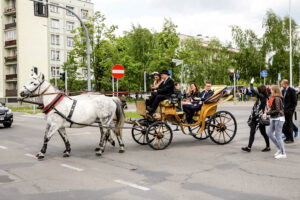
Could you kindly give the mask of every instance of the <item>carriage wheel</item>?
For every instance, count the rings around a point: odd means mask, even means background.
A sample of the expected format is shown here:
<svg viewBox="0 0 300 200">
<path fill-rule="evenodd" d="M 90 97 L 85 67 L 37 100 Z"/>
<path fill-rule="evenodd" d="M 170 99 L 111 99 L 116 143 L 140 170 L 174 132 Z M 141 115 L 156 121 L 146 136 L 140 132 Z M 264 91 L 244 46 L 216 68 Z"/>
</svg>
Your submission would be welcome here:
<svg viewBox="0 0 300 200">
<path fill-rule="evenodd" d="M 236 134 L 237 129 L 237 125 L 235 117 L 229 112 L 227 111 L 219 111 L 214 114 L 209 121 L 207 128 L 207 130 L 212 141 L 218 144 L 222 145 L 227 144 L 232 141 Z"/>
<path fill-rule="evenodd" d="M 138 125 L 134 124 L 132 128 L 132 136 L 135 142 L 136 142 L 141 145 L 145 145 L 147 144 L 146 137 L 146 132 L 149 125 L 149 123 L 147 119 L 140 119 L 139 121 L 138 119 L 138 123 L 141 125 L 141 129 Z"/>
<path fill-rule="evenodd" d="M 160 121 L 157 121 L 157 122 L 152 123 L 147 130 L 146 137 L 148 144 L 150 147 L 156 150 L 162 150 L 168 147 L 172 140 L 173 136 L 172 130 L 169 125 L 164 122 Z"/>
<path fill-rule="evenodd" d="M 188 127 L 189 132 L 191 133 L 194 138 L 200 140 L 204 140 L 208 138 L 209 136 L 208 132 L 207 132 L 205 128 L 204 130 L 201 134 L 197 134 L 200 130 L 201 129 L 201 125 L 197 125 L 199 126 L 192 127 Z"/>
</svg>

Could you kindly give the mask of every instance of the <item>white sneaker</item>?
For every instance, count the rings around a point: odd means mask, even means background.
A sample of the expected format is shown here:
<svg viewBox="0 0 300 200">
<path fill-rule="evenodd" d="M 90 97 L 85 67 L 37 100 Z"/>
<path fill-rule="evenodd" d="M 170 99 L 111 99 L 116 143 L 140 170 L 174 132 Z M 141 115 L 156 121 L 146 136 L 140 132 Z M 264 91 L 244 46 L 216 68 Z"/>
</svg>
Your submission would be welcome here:
<svg viewBox="0 0 300 200">
<path fill-rule="evenodd" d="M 281 154 L 281 151 L 279 150 L 274 154 L 274 158 L 275 157 L 280 154 Z"/>
<path fill-rule="evenodd" d="M 286 154 L 280 154 L 282 153 L 278 154 L 279 155 L 275 156 L 275 159 L 278 159 L 287 158 Z"/>
</svg>

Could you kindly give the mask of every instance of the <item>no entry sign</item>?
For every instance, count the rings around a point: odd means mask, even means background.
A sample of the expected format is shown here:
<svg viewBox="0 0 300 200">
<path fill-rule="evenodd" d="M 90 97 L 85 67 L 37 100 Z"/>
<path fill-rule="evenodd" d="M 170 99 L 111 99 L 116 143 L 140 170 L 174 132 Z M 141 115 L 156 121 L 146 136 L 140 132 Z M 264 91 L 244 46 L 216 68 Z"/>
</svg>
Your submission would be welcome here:
<svg viewBox="0 0 300 200">
<path fill-rule="evenodd" d="M 125 70 L 123 66 L 119 65 L 115 65 L 112 69 L 112 74 L 114 78 L 119 79 L 123 77 L 125 73 Z"/>
</svg>

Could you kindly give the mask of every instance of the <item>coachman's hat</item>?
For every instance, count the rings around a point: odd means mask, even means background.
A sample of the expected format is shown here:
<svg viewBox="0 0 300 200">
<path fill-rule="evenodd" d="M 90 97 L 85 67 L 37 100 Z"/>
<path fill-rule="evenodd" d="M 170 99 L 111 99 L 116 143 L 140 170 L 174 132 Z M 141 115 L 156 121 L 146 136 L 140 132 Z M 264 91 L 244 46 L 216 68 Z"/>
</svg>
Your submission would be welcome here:
<svg viewBox="0 0 300 200">
<path fill-rule="evenodd" d="M 163 70 L 159 73 L 161 74 L 164 74 L 169 75 L 169 74 L 168 70 Z"/>
</svg>

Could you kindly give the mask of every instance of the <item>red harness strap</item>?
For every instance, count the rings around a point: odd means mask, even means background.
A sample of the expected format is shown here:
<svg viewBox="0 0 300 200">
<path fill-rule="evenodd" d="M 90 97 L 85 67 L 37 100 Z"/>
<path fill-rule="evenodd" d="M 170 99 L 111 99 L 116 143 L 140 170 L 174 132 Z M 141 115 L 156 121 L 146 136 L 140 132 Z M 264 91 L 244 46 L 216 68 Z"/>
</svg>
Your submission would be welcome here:
<svg viewBox="0 0 300 200">
<path fill-rule="evenodd" d="M 43 113 L 47 114 L 46 115 L 60 102 L 65 96 L 65 94 L 59 93 L 54 99 L 54 100 L 45 107 L 43 109 Z"/>
</svg>

